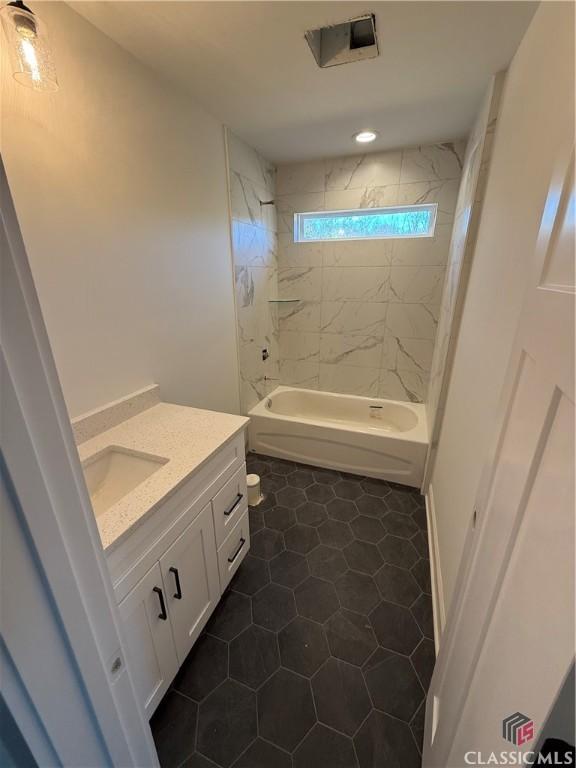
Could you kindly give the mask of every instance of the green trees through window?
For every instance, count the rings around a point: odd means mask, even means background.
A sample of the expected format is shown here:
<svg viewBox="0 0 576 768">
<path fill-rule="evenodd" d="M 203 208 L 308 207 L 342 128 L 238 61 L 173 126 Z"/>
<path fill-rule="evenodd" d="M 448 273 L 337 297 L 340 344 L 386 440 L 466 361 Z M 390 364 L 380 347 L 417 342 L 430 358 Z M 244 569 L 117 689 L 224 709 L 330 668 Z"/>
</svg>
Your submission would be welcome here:
<svg viewBox="0 0 576 768">
<path fill-rule="evenodd" d="M 437 205 L 433 204 L 344 211 L 298 213 L 294 214 L 294 240 L 298 242 L 332 240 L 383 238 L 429 237 L 434 235 Z"/>
</svg>

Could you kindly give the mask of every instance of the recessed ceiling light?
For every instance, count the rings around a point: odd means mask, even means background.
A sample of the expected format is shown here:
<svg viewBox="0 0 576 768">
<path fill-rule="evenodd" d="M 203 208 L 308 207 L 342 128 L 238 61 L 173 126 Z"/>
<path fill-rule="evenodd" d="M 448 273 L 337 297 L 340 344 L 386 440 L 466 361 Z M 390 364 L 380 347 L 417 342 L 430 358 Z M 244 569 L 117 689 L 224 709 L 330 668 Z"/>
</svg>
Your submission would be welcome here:
<svg viewBox="0 0 576 768">
<path fill-rule="evenodd" d="M 369 143 L 373 141 L 377 138 L 377 133 L 369 130 L 365 130 L 357 133 L 353 137 L 357 143 Z"/>
</svg>

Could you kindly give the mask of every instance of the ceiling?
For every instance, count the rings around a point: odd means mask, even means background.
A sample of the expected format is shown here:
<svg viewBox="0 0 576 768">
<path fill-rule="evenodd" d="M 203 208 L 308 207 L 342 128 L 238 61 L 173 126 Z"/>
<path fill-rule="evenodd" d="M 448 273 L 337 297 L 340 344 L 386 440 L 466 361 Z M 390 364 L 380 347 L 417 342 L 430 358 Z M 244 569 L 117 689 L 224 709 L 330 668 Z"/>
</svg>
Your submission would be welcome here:
<svg viewBox="0 0 576 768">
<path fill-rule="evenodd" d="M 156 2 L 120 2 L 113 1 L 69 3 L 76 11 L 150 67 L 181 87 L 266 157 L 277 163 L 363 152 L 350 138 L 358 130 L 369 127 L 380 132 L 370 151 L 464 137 L 470 129 L 491 75 L 509 64 L 538 4 L 526 2 L 333 2 L 287 2 L 276 0 L 265 2 Z M 381 55 L 375 59 L 319 70 L 304 38 L 305 30 L 342 21 L 368 12 L 375 13 Z"/>
</svg>

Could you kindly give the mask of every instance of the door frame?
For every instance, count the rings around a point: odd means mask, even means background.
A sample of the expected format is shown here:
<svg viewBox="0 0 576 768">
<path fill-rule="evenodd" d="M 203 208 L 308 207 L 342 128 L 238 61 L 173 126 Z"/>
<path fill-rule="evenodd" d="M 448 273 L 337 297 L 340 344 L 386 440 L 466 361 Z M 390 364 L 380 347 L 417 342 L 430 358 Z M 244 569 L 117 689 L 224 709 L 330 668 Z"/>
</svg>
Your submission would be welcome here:
<svg viewBox="0 0 576 768">
<path fill-rule="evenodd" d="M 62 630 L 62 640 L 76 667 L 99 738 L 103 740 L 113 766 L 159 766 L 149 725 L 137 700 L 126 657 L 113 590 L 56 369 L 1 156 L 0 157 L 0 239 L 1 247 L 0 407 L 3 468 L 40 571 Z M 44 730 L 45 742 L 54 742 L 47 727 L 50 702 L 32 686 L 18 690 L 14 680 L 30 679 L 30 668 L 24 677 L 19 669 L 7 670 L 3 662 L 3 695 L 14 719 L 39 765 L 45 764 L 46 753 L 39 737 Z M 54 718 L 49 728 L 60 729 L 58 761 L 67 766 L 66 742 L 74 731 L 74 723 L 54 725 Z M 33 659 L 29 666 L 42 665 L 42 659 Z M 35 709 L 36 720 L 29 714 Z"/>
</svg>

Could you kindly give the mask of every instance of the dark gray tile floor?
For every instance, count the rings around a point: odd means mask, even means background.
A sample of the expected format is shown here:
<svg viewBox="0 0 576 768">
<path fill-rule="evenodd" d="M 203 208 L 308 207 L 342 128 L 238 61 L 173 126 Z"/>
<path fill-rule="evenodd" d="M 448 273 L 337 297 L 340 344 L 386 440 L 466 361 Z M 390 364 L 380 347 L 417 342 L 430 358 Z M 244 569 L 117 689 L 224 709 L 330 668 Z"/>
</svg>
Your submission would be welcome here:
<svg viewBox="0 0 576 768">
<path fill-rule="evenodd" d="M 415 490 L 379 481 L 250 454 L 247 471 L 260 474 L 266 501 L 250 510 L 251 550 L 150 723 L 163 768 L 419 768 L 424 721 L 424 702 L 434 663 L 431 593 L 424 500 Z"/>
</svg>

